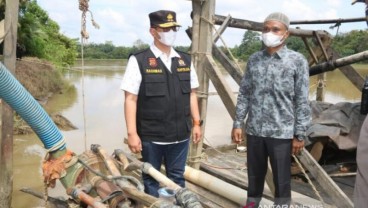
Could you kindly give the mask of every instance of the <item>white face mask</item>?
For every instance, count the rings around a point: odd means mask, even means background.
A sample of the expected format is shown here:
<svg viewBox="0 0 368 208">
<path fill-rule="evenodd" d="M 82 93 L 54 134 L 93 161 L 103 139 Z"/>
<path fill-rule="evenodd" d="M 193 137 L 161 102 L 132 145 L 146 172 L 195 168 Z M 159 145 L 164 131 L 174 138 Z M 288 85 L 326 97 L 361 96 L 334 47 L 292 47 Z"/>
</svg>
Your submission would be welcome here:
<svg viewBox="0 0 368 208">
<path fill-rule="evenodd" d="M 160 37 L 159 41 L 163 44 L 167 46 L 173 46 L 174 42 L 176 38 L 176 32 L 172 30 L 171 30 L 167 32 L 159 32 L 157 33 L 161 36 Z"/>
<path fill-rule="evenodd" d="M 262 39 L 264 44 L 268 47 L 276 47 L 282 44 L 283 42 L 282 40 L 284 36 L 283 34 L 282 36 L 276 35 L 270 31 L 271 32 L 266 33 L 262 33 Z"/>
</svg>

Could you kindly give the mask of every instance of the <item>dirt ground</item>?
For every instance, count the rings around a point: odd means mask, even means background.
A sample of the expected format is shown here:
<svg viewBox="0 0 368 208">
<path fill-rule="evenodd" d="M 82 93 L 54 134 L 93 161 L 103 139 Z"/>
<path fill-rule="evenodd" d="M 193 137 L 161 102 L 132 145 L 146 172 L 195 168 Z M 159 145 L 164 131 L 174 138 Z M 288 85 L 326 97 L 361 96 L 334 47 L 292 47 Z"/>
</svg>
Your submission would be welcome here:
<svg viewBox="0 0 368 208">
<path fill-rule="evenodd" d="M 41 101 L 46 99 L 53 94 L 61 92 L 64 84 L 60 74 L 54 66 L 50 63 L 46 61 L 36 58 L 28 57 L 16 61 L 16 77 L 21 84 L 31 93 L 36 100 Z"/>
<path fill-rule="evenodd" d="M 47 101 L 53 94 L 57 93 L 61 93 L 64 86 L 65 88 L 65 82 L 62 78 L 61 74 L 57 70 L 52 64 L 46 61 L 31 57 L 25 57 L 20 60 L 16 60 L 16 68 L 15 72 L 17 80 L 24 86 L 27 90 L 41 105 L 45 105 Z M 32 129 L 28 125 L 20 116 L 15 113 L 14 120 L 14 134 L 24 134 L 31 133 Z M 70 130 L 76 128 L 68 119 L 57 113 L 50 116 L 56 125 L 62 130 Z M 1 99 L 0 101 L 0 108 L 1 106 Z"/>
</svg>

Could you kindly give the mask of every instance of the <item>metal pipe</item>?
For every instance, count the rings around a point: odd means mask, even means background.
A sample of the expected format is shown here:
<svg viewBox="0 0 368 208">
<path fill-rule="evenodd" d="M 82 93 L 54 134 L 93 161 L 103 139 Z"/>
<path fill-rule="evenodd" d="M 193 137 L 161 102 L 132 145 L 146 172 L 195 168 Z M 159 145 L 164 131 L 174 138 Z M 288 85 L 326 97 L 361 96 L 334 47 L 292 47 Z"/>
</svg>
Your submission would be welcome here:
<svg viewBox="0 0 368 208">
<path fill-rule="evenodd" d="M 96 199 L 92 197 L 86 193 L 82 190 L 78 188 L 74 187 L 74 188 L 67 189 L 67 194 L 71 196 L 75 199 L 79 200 L 94 208 L 106 208 L 106 206 L 102 203 Z"/>
</svg>

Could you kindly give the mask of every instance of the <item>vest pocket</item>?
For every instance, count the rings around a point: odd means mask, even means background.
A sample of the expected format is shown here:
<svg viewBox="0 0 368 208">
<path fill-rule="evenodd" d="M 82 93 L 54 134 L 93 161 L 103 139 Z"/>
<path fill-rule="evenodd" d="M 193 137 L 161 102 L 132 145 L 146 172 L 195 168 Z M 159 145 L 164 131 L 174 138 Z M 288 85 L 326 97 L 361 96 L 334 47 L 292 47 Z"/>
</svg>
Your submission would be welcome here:
<svg viewBox="0 0 368 208">
<path fill-rule="evenodd" d="M 164 75 L 163 74 L 159 74 L 149 75 L 147 73 L 145 80 L 145 88 L 146 96 L 163 96 L 165 95 L 167 86 Z"/>
<path fill-rule="evenodd" d="M 163 119 L 164 121 L 164 111 L 154 110 L 146 110 L 142 112 L 142 118 L 140 122 L 141 124 L 141 133 L 144 135 L 163 136 L 164 136 L 165 131 L 164 127 L 163 123 L 164 125 Z"/>
<path fill-rule="evenodd" d="M 184 73 L 178 73 L 178 77 L 180 81 L 180 85 L 183 93 L 186 94 L 191 92 L 190 77 L 190 73 L 186 72 Z"/>
</svg>

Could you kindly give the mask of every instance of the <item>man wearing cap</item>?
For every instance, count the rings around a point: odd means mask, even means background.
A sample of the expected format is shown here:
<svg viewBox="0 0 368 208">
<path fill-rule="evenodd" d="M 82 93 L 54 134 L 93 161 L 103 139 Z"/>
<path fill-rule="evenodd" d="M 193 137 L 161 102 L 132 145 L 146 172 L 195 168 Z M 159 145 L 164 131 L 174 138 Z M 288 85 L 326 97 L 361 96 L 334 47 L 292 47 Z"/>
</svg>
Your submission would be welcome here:
<svg viewBox="0 0 368 208">
<path fill-rule="evenodd" d="M 192 132 L 192 138 L 194 143 L 198 143 L 201 137 L 200 118 L 196 94 L 195 90 L 199 85 L 196 73 L 191 63 L 191 58 L 189 54 L 183 52 L 177 51 L 172 47 L 175 40 L 177 30 L 180 26 L 176 20 L 176 13 L 172 11 L 164 10 L 149 13 L 150 27 L 149 31 L 154 40 L 152 45 L 149 48 L 130 56 L 122 83 L 121 87 L 125 92 L 125 104 L 124 106 L 128 137 L 128 146 L 133 153 L 141 153 L 144 162 L 148 162 L 159 171 L 163 161 L 164 163 L 167 177 L 182 187 L 185 187 L 185 180 L 183 176 L 188 150 L 189 140 Z M 143 179 L 146 193 L 158 197 L 158 193 L 159 183 L 150 176 L 143 173 Z"/>
<path fill-rule="evenodd" d="M 306 136 L 306 131 L 310 121 L 311 113 L 308 102 L 309 80 L 308 64 L 304 56 L 287 48 L 285 42 L 289 35 L 289 20 L 286 15 L 278 12 L 269 15 L 264 21 L 262 36 L 265 49 L 252 54 L 247 63 L 245 74 L 241 82 L 236 107 L 236 114 L 231 135 L 234 143 L 241 143 L 243 136 L 242 128 L 247 115 L 245 127 L 247 138 L 248 194 L 247 205 L 257 207 L 262 197 L 269 158 L 270 160 L 275 188 L 275 205 L 289 205 L 291 200 L 291 154 L 297 154 L 302 150 Z"/>
</svg>

